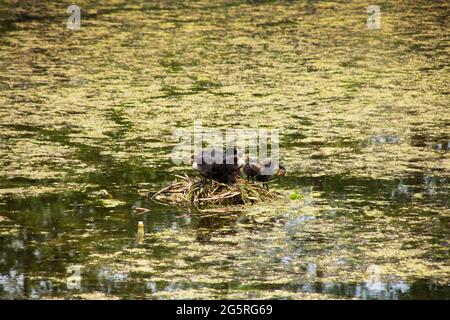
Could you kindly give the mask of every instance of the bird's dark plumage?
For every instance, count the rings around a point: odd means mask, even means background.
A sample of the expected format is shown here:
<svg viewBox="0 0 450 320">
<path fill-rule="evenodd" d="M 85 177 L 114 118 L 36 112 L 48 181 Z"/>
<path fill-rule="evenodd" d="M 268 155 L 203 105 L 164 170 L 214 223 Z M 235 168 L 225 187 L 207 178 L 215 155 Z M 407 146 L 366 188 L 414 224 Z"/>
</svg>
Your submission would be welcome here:
<svg viewBox="0 0 450 320">
<path fill-rule="evenodd" d="M 251 178 L 254 183 L 254 179 L 261 171 L 261 163 L 258 161 L 254 159 L 247 159 L 247 161 L 243 168 L 243 170 L 247 177 L 248 182 L 250 179 Z"/>
<path fill-rule="evenodd" d="M 239 172 L 244 163 L 241 152 L 234 148 L 229 148 L 225 150 L 219 149 L 203 149 L 198 154 L 193 156 L 192 163 L 192 167 L 207 179 L 212 179 L 224 183 L 234 183 Z"/>
<path fill-rule="evenodd" d="M 287 171 L 285 167 L 281 166 L 277 161 L 271 159 L 267 159 L 261 162 L 262 161 L 252 160 L 248 160 L 244 167 L 244 172 L 247 176 L 247 179 L 252 178 L 252 181 L 256 180 L 264 183 L 263 184 L 268 190 L 268 182 L 273 175 L 285 176 Z"/>
</svg>

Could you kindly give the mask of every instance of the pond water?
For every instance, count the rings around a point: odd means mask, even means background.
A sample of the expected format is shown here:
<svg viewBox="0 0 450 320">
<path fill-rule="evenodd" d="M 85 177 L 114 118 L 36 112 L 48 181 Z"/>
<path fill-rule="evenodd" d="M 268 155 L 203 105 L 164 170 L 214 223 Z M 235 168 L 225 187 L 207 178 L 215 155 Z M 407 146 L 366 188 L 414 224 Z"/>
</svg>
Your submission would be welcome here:
<svg viewBox="0 0 450 320">
<path fill-rule="evenodd" d="M 381 29 L 367 28 L 367 1 L 128 1 L 122 0 L 94 1 L 78 0 L 74 3 L 81 8 L 81 29 L 76 31 L 66 29 L 69 2 L 3 1 L 0 10 L 0 238 L 0 298 L 49 299 L 61 298 L 150 299 L 206 298 L 345 299 L 450 299 L 450 176 L 449 55 L 448 38 L 450 5 L 448 1 L 380 1 Z M 171 136 L 176 127 L 191 130 L 196 119 L 208 127 L 280 129 L 280 158 L 289 174 L 271 185 L 287 194 L 284 200 L 227 211 L 201 213 L 157 204 L 144 195 L 160 188 L 174 179 L 173 174 L 191 173 L 188 165 L 173 165 L 170 154 L 177 141 Z M 120 202 L 114 207 L 94 206 L 90 194 L 105 188 Z M 134 207 L 148 207 L 149 213 L 137 214 Z M 138 233 L 138 221 L 144 221 L 144 236 Z M 289 193 L 302 195 L 291 201 Z"/>
</svg>

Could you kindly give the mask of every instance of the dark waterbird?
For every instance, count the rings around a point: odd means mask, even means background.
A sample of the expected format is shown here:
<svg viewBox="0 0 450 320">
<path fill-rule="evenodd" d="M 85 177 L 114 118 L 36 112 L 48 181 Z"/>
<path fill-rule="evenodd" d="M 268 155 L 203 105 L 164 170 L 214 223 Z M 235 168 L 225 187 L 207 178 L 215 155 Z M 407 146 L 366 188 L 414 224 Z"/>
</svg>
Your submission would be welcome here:
<svg viewBox="0 0 450 320">
<path fill-rule="evenodd" d="M 224 183 L 235 183 L 238 175 L 239 177 L 240 170 L 245 162 L 242 157 L 242 152 L 235 148 L 229 148 L 225 150 L 214 148 L 216 149 L 203 149 L 197 154 L 192 156 L 192 165 L 193 169 L 199 172 L 205 179 L 212 179 Z"/>
<path fill-rule="evenodd" d="M 276 161 L 271 159 L 267 159 L 263 161 L 253 160 L 255 159 L 249 160 L 249 158 L 243 168 L 244 172 L 247 177 L 248 182 L 251 178 L 253 182 L 255 181 L 263 182 L 263 186 L 269 189 L 268 182 L 273 175 L 281 176 L 285 176 L 287 172 L 286 167 L 282 166 Z"/>
</svg>

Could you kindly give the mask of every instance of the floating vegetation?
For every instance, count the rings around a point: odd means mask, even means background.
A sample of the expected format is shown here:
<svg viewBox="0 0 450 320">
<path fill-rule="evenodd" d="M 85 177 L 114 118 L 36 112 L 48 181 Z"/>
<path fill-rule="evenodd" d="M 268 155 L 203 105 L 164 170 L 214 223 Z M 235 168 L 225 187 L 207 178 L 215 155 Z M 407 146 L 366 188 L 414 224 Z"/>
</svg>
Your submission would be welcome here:
<svg viewBox="0 0 450 320">
<path fill-rule="evenodd" d="M 127 203 L 125 202 L 120 200 L 114 199 L 94 199 L 96 200 L 89 201 L 89 204 L 93 205 L 93 206 L 105 208 L 113 208 L 125 205 Z"/>
<path fill-rule="evenodd" d="M 93 205 L 97 207 L 109 208 L 113 208 L 124 205 L 127 204 L 123 201 L 115 199 L 113 197 L 107 190 L 103 189 L 101 190 L 92 192 L 92 193 L 88 195 L 89 200 L 89 204 Z"/>
<path fill-rule="evenodd" d="M 304 196 L 303 194 L 300 194 L 296 191 L 294 191 L 290 196 L 290 200 L 301 200 L 305 197 Z"/>
<path fill-rule="evenodd" d="M 117 10 L 118 1 L 99 1 L 82 10 L 86 14 L 102 11 L 82 26 L 82 32 L 63 32 L 45 17 L 60 17 L 62 7 L 47 1 L 2 1 L 2 30 L 0 98 L 0 283 L 0 299 L 74 298 L 79 299 L 151 299 L 176 298 L 279 299 L 353 297 L 365 299 L 449 299 L 450 144 L 448 108 L 448 53 L 442 27 L 444 15 L 450 9 L 450 1 L 385 1 L 390 13 L 382 18 L 382 30 L 367 30 L 362 1 L 263 1 L 251 0 L 183 1 L 160 1 Z M 250 205 L 215 205 L 199 203 L 195 214 L 190 214 L 191 201 L 174 202 L 166 198 L 183 196 L 166 192 L 156 197 L 169 206 L 183 204 L 182 210 L 156 205 L 148 197 L 167 184 L 166 175 L 188 169 L 185 163 L 175 164 L 169 161 L 176 140 L 173 129 L 185 128 L 192 142 L 195 119 L 201 119 L 205 126 L 224 132 L 229 128 L 279 129 L 280 154 L 291 175 L 282 182 L 289 187 L 282 200 L 265 199 Z M 80 291 L 67 288 L 67 266 L 84 264 Z M 145 236 L 141 245 L 137 222 L 144 221 Z M 114 196 L 109 198 L 100 188 L 105 188 Z M 180 178 L 180 188 L 186 181 Z"/>
<path fill-rule="evenodd" d="M 87 196 L 91 199 L 113 199 L 113 197 L 106 189 L 102 189 L 98 191 L 94 191 L 92 192 Z"/>
<path fill-rule="evenodd" d="M 184 176 L 175 175 L 182 180 L 179 180 L 171 183 L 167 186 L 155 193 L 151 198 L 159 202 L 181 207 L 191 206 L 200 207 L 222 206 L 231 205 L 244 205 L 263 201 L 269 201 L 283 197 L 279 192 L 272 190 L 268 190 L 261 185 L 250 183 L 246 179 L 238 178 L 236 184 L 226 184 L 211 180 L 205 181 L 199 178 L 191 177 L 185 174 Z"/>
<path fill-rule="evenodd" d="M 150 210 L 146 208 L 136 207 L 135 206 L 134 211 L 137 214 L 144 214 L 150 211 Z"/>
</svg>

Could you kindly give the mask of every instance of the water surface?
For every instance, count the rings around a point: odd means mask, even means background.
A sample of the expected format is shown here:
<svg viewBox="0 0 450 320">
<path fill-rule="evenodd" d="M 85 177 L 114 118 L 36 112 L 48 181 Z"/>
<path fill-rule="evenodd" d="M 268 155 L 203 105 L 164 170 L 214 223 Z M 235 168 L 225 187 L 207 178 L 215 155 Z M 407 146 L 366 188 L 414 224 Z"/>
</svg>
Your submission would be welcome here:
<svg viewBox="0 0 450 320">
<path fill-rule="evenodd" d="M 81 8 L 81 31 L 66 30 L 68 2 L 3 1 L 0 10 L 0 253 L 0 297 L 4 299 L 103 298 L 109 299 L 248 298 L 316 299 L 351 298 L 374 299 L 450 298 L 449 230 L 450 222 L 450 150 L 448 18 L 450 7 L 447 1 L 381 1 L 381 30 L 367 29 L 367 1 L 151 1 L 76 1 Z M 175 178 L 171 175 L 189 172 L 189 166 L 174 166 L 169 155 L 177 142 L 172 137 L 174 128 L 192 129 L 195 120 L 202 120 L 204 126 L 219 128 L 251 128 L 280 129 L 281 157 L 289 172 L 286 178 L 273 184 L 273 188 L 303 194 L 302 198 L 231 211 L 201 213 L 158 205 L 144 196 L 146 192 L 156 190 Z M 89 194 L 104 188 L 124 204 L 109 209 L 93 206 Z M 145 221 L 144 243 L 137 241 L 137 221 Z M 151 211 L 143 216 L 134 212 L 135 207 L 147 207 Z"/>
</svg>

